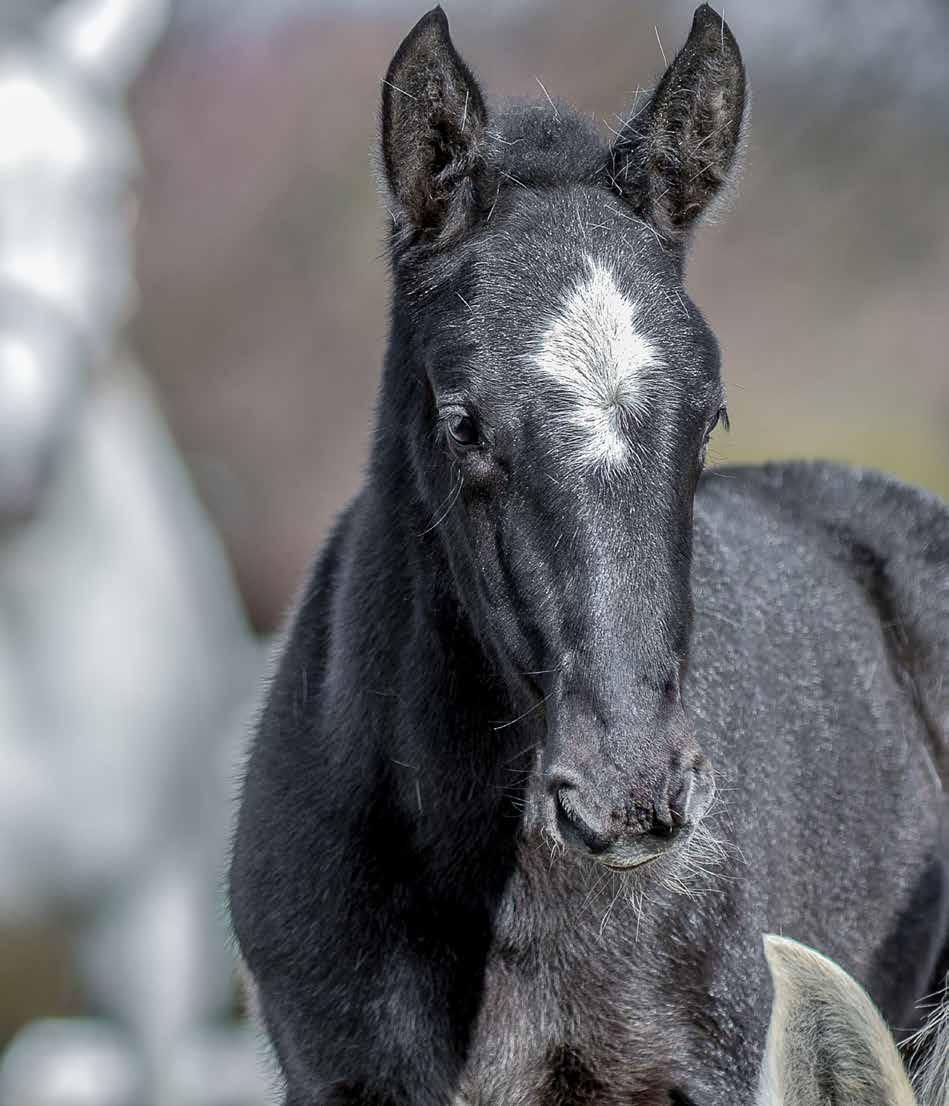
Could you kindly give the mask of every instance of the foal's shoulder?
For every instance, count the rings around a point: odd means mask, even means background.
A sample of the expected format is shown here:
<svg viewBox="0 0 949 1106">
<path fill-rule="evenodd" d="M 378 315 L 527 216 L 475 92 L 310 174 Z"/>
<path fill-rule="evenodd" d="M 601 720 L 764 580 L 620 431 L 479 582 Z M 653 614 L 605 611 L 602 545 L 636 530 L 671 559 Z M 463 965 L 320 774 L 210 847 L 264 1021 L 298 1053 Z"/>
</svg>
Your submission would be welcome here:
<svg viewBox="0 0 949 1106">
<path fill-rule="evenodd" d="M 771 508 L 789 521 L 822 532 L 843 550 L 863 559 L 871 554 L 887 564 L 907 560 L 945 570 L 949 564 L 949 507 L 939 496 L 880 472 L 827 461 L 794 461 L 751 466 L 730 466 L 712 470 L 708 479 L 703 481 L 703 492 L 716 484 L 715 477 L 720 476 L 727 492 L 749 501 L 749 509 Z"/>
<path fill-rule="evenodd" d="M 949 506 L 937 496 L 878 472 L 826 462 L 795 462 L 721 470 L 723 479 L 715 481 L 715 469 L 703 483 L 701 496 L 710 512 L 723 518 L 734 510 L 759 524 L 751 528 L 765 532 L 758 551 L 773 556 L 794 556 L 797 549 L 807 546 L 813 565 L 826 564 L 829 571 L 845 572 L 862 590 L 869 608 L 875 611 L 895 669 L 900 672 L 931 737 L 933 755 L 941 777 L 949 783 L 949 683 L 944 679 L 949 662 Z"/>
</svg>

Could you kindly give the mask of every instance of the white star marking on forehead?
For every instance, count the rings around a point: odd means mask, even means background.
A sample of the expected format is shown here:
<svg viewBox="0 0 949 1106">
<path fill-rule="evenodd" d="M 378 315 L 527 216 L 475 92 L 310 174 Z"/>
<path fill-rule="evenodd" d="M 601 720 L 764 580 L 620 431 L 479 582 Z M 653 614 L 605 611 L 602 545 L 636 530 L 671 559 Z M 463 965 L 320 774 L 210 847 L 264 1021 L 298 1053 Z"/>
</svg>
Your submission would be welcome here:
<svg viewBox="0 0 949 1106">
<path fill-rule="evenodd" d="M 561 310 L 543 333 L 535 363 L 552 386 L 549 397 L 550 412 L 563 439 L 564 455 L 583 467 L 612 471 L 621 470 L 628 458 L 630 450 L 629 430 L 646 414 L 648 397 L 662 363 L 657 349 L 635 326 L 642 310 L 637 302 L 623 294 L 609 270 L 588 258 L 589 273 L 571 289 Z"/>
</svg>

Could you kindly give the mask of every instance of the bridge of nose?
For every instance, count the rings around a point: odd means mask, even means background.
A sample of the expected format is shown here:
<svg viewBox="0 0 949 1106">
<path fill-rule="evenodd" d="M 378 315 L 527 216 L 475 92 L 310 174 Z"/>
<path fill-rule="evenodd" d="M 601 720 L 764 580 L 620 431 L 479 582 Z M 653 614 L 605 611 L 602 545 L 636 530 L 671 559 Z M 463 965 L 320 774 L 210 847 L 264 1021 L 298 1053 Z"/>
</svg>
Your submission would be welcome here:
<svg viewBox="0 0 949 1106">
<path fill-rule="evenodd" d="M 558 676 L 549 696 L 548 712 L 551 739 L 548 744 L 548 767 L 559 762 L 577 772 L 587 772 L 594 776 L 612 772 L 628 774 L 635 769 L 648 769 L 649 763 L 688 745 L 690 731 L 681 702 L 676 698 L 671 702 L 663 687 L 656 687 L 621 673 L 618 678 L 580 681 Z"/>
</svg>

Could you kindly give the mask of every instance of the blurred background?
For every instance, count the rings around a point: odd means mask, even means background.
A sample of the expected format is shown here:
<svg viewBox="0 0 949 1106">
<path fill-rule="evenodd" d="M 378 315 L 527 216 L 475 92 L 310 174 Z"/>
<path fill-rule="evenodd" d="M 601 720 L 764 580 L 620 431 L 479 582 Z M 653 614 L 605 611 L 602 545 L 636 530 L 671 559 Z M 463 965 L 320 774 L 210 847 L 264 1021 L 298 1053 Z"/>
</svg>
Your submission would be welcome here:
<svg viewBox="0 0 949 1106">
<path fill-rule="evenodd" d="M 233 789 L 269 645 L 321 537 L 359 481 L 387 324 L 385 225 L 372 170 L 379 81 L 398 42 L 424 8 L 398 0 L 0 0 L 0 1056 L 0 1106 L 234 1106 L 266 1100 L 268 1077 L 241 1017 L 226 938 L 221 884 Z M 949 8 L 940 0 L 868 5 L 864 0 L 729 0 L 725 14 L 744 51 L 752 90 L 751 128 L 737 203 L 699 234 L 687 282 L 721 343 L 733 431 L 715 436 L 713 461 L 821 455 L 884 468 L 949 496 Z M 456 1 L 447 5 L 455 42 L 493 93 L 534 96 L 544 87 L 610 125 L 686 38 L 694 4 L 682 0 Z"/>
</svg>

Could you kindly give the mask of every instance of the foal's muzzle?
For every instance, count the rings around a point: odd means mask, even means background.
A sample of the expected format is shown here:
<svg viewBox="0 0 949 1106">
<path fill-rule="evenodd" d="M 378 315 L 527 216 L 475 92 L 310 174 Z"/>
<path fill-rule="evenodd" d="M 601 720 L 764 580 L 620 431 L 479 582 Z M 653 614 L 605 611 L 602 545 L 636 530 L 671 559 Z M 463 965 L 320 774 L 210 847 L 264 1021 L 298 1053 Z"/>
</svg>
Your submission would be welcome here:
<svg viewBox="0 0 949 1106">
<path fill-rule="evenodd" d="M 594 786 L 560 776 L 553 776 L 548 782 L 557 830 L 566 845 L 590 855 L 608 867 L 618 870 L 632 869 L 659 857 L 681 843 L 707 812 L 714 798 L 714 777 L 708 760 L 700 753 L 685 771 L 670 771 L 656 783 L 648 800 L 633 787 L 621 803 L 605 803 L 596 795 Z"/>
</svg>

